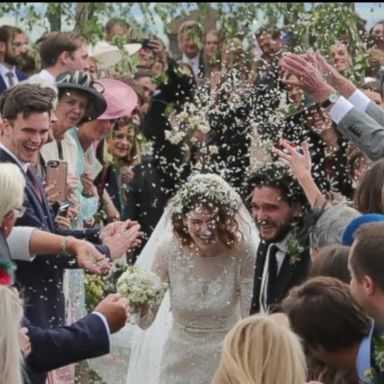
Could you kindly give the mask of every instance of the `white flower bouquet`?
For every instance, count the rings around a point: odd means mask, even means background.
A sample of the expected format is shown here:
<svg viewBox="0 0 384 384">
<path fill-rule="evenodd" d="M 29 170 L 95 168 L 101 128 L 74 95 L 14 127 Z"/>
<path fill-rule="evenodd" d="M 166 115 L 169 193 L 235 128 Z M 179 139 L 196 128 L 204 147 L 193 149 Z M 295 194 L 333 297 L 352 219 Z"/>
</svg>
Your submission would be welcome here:
<svg viewBox="0 0 384 384">
<path fill-rule="evenodd" d="M 155 274 L 136 266 L 129 266 L 123 274 L 119 278 L 117 282 L 117 292 L 121 293 L 125 297 L 129 299 L 130 305 L 135 312 L 138 311 L 141 306 L 147 304 L 147 305 L 160 303 L 168 287 L 168 284 L 161 282 L 160 278 Z"/>
</svg>

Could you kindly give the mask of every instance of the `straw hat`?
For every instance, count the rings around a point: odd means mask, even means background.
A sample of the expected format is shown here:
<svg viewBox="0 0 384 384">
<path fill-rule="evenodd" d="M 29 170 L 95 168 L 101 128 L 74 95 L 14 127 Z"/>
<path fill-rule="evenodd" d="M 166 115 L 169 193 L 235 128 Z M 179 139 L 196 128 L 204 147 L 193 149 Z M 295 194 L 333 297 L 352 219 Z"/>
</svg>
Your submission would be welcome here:
<svg viewBox="0 0 384 384">
<path fill-rule="evenodd" d="M 89 56 L 95 60 L 99 69 L 106 69 L 112 67 L 118 63 L 122 58 L 122 54 L 117 46 L 112 45 L 105 41 L 99 41 L 96 45 L 90 48 L 90 52 Z"/>
<path fill-rule="evenodd" d="M 129 56 L 131 56 L 137 53 L 142 47 L 142 45 L 138 43 L 129 43 L 131 44 L 126 44 L 124 45 L 124 49 L 128 52 Z"/>
</svg>

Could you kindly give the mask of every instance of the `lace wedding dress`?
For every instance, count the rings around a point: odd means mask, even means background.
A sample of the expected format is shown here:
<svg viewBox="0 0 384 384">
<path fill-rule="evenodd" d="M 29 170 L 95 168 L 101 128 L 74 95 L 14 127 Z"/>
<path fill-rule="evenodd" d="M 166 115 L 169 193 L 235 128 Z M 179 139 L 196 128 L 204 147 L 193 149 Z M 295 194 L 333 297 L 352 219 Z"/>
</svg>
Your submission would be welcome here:
<svg viewBox="0 0 384 384">
<path fill-rule="evenodd" d="M 170 221 L 172 207 L 167 208 L 145 249 L 139 258 L 138 263 L 141 267 L 150 269 L 159 275 L 170 287 L 159 309 L 154 307 L 150 309 L 146 317 L 141 319 L 140 325 L 145 331 L 136 326 L 132 342 L 132 350 L 128 371 L 127 384 L 209 384 L 218 365 L 221 354 L 221 344 L 226 334 L 239 319 L 249 315 L 254 273 L 254 264 L 258 245 L 260 240 L 253 221 L 242 203 L 237 219 L 243 238 L 232 250 L 223 247 L 223 251 L 209 257 L 203 257 L 190 248 L 182 247 L 173 235 Z"/>
<path fill-rule="evenodd" d="M 160 371 L 160 384 L 209 384 L 216 369 L 221 355 L 221 343 L 226 334 L 241 317 L 249 314 L 254 267 L 254 257 L 257 251 L 252 246 L 242 243 L 236 248 L 231 250 L 227 249 L 221 253 L 208 257 L 201 257 L 198 253 L 181 247 L 174 237 L 164 242 L 160 248 L 155 262 L 154 269 L 164 280 L 168 280 L 170 284 L 170 300 L 174 322 L 164 347 Z"/>
</svg>

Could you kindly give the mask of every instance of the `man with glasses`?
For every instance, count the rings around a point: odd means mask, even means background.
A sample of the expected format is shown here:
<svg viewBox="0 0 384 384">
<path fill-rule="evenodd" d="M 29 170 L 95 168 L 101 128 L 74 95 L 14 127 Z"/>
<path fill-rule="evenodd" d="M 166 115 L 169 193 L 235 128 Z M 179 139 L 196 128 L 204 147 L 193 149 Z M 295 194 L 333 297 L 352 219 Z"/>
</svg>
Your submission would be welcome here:
<svg viewBox="0 0 384 384">
<path fill-rule="evenodd" d="M 26 36 L 21 29 L 11 26 L 5 25 L 0 28 L 0 93 L 4 92 L 5 89 L 10 88 L 16 85 L 21 81 L 25 80 L 28 77 L 18 68 L 21 67 L 23 58 L 27 51 L 27 44 L 25 41 Z"/>
</svg>

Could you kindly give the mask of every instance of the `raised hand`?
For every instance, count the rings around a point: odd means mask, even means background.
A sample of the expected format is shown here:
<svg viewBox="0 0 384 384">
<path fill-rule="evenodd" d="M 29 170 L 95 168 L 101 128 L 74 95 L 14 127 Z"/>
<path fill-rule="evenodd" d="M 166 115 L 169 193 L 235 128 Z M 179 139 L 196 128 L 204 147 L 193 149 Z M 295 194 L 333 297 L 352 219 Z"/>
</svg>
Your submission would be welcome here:
<svg viewBox="0 0 384 384">
<path fill-rule="evenodd" d="M 50 204 L 59 201 L 59 196 L 60 194 L 56 184 L 51 184 L 49 185 L 45 185 L 44 187 L 45 193 Z"/>
<path fill-rule="evenodd" d="M 67 241 L 66 249 L 68 253 L 76 257 L 77 263 L 80 267 L 92 273 L 99 274 L 104 274 L 110 270 L 111 266 L 106 257 L 97 250 L 95 246 L 87 241 L 74 238 L 70 237 Z"/>
<path fill-rule="evenodd" d="M 304 179 L 311 175 L 311 170 L 312 166 L 311 157 L 309 150 L 308 142 L 304 141 L 302 144 L 303 153 L 301 153 L 286 140 L 280 140 L 280 143 L 284 150 L 280 150 L 276 148 L 272 148 L 273 152 L 279 156 L 279 160 L 289 167 L 294 175 L 299 181 Z"/>
<path fill-rule="evenodd" d="M 58 224 L 59 227 L 65 229 L 70 229 L 71 227 L 71 219 L 68 217 L 58 215 L 58 216 L 55 217 L 55 223 Z"/>
<path fill-rule="evenodd" d="M 91 175 L 88 173 L 83 173 L 85 174 L 81 175 L 81 182 L 83 186 L 83 195 L 88 197 L 97 196 L 97 191 L 96 187 L 93 182 Z"/>
<path fill-rule="evenodd" d="M 111 254 L 111 258 L 114 259 L 123 256 L 128 250 L 136 247 L 141 244 L 141 239 L 143 234 L 140 230 L 140 226 L 138 223 L 128 220 L 124 222 L 117 222 L 109 224 L 101 233 L 99 237 L 102 240 L 103 244 L 108 246 Z"/>
<path fill-rule="evenodd" d="M 312 163 L 308 144 L 305 140 L 302 144 L 303 153 L 302 154 L 292 147 L 290 143 L 285 140 L 281 140 L 280 143 L 285 149 L 282 151 L 278 149 L 273 149 L 273 152 L 279 156 L 279 160 L 289 167 L 294 175 L 297 179 L 305 194 L 309 203 L 313 207 L 317 206 L 322 208 L 327 202 L 326 198 L 319 189 L 311 175 L 311 169 Z"/>
<path fill-rule="evenodd" d="M 128 183 L 132 181 L 134 177 L 134 175 L 133 166 L 124 166 L 122 170 L 122 180 L 124 183 Z"/>
<path fill-rule="evenodd" d="M 72 194 L 76 190 L 79 185 L 80 181 L 78 176 L 74 174 L 68 174 L 67 179 L 67 185 L 68 195 Z"/>
<path fill-rule="evenodd" d="M 312 51 L 308 51 L 308 52 L 302 56 L 310 63 L 319 70 L 325 80 L 342 95 L 347 98 L 349 98 L 357 88 L 352 82 L 337 71 L 335 67 L 328 63 L 324 57 L 320 53 L 316 53 Z"/>
<path fill-rule="evenodd" d="M 335 89 L 330 85 L 326 81 L 319 70 L 302 56 L 297 54 L 287 53 L 282 58 L 279 64 L 284 73 L 288 74 L 291 73 L 297 78 L 291 78 L 289 81 L 287 77 L 283 78 L 283 82 L 289 85 L 296 86 L 302 89 L 313 96 L 317 102 L 323 102 L 330 94 L 335 92 Z"/>
</svg>

